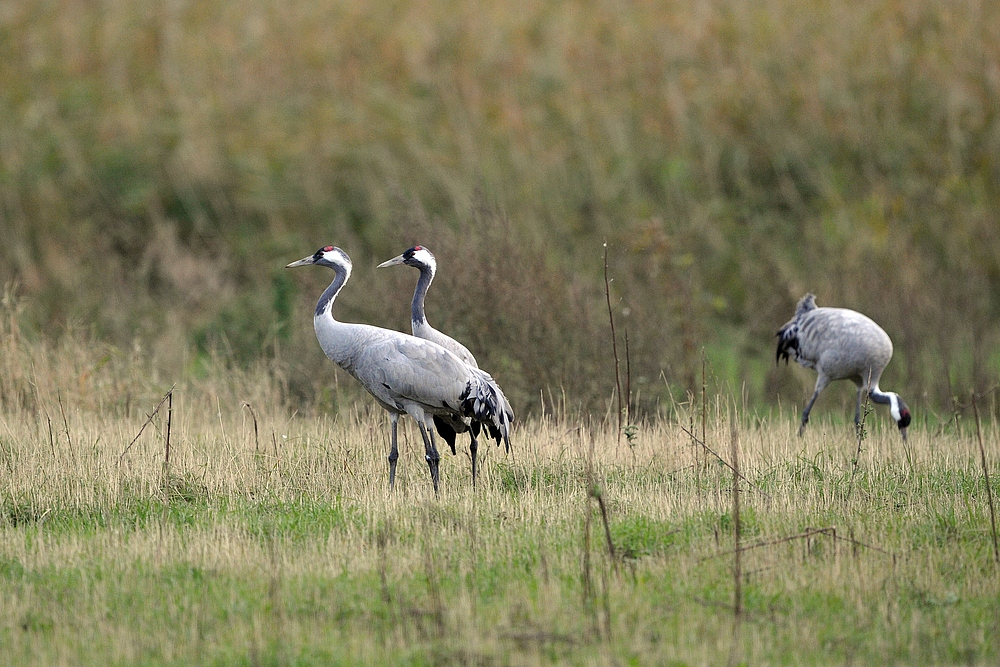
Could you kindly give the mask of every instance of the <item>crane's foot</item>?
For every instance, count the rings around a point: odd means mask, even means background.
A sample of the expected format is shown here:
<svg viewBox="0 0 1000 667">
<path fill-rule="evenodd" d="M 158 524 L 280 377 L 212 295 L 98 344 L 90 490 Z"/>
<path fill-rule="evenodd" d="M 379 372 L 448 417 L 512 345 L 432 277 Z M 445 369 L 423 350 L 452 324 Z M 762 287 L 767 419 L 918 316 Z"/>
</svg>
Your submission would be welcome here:
<svg viewBox="0 0 1000 667">
<path fill-rule="evenodd" d="M 472 470 L 472 483 L 474 490 L 476 486 L 477 470 L 477 457 L 478 443 L 474 438 L 470 443 L 470 451 Z"/>
<path fill-rule="evenodd" d="M 394 490 L 394 483 L 396 470 L 396 466 L 398 458 L 398 453 L 394 453 L 395 457 L 391 454 L 388 459 L 390 468 L 389 475 L 389 483 L 390 491 Z"/>
<path fill-rule="evenodd" d="M 430 471 L 433 487 L 436 494 L 438 493 L 439 481 L 439 473 L 440 457 L 434 458 L 428 456 L 426 458 Z"/>
</svg>

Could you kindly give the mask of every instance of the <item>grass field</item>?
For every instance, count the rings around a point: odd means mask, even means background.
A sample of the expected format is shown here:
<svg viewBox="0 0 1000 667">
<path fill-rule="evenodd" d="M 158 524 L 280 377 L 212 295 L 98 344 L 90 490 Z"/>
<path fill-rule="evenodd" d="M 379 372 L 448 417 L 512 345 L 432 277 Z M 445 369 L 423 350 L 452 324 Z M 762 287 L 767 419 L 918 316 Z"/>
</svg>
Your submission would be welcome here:
<svg viewBox="0 0 1000 667">
<path fill-rule="evenodd" d="M 126 347 L 137 336 L 167 364 L 195 346 L 249 364 L 278 346 L 306 369 L 322 362 L 306 313 L 327 283 L 324 274 L 290 276 L 284 265 L 328 243 L 343 247 L 354 259 L 355 277 L 337 303 L 343 318 L 405 329 L 414 275 L 373 269 L 417 242 L 433 248 L 441 269 L 427 304 L 432 323 L 468 344 L 483 365 L 500 374 L 516 409 L 538 413 L 538 389 L 562 387 L 591 411 L 605 403 L 609 348 L 601 250 L 606 241 L 619 334 L 628 331 L 634 378 L 646 378 L 640 409 L 655 411 L 663 374 L 676 394 L 692 390 L 703 346 L 723 381 L 745 386 L 754 403 L 799 400 L 799 387 L 768 363 L 773 335 L 808 289 L 822 304 L 864 311 L 890 333 L 897 348 L 883 385 L 945 411 L 958 391 L 987 391 L 1000 375 L 1000 2 L 797 0 L 683 2 L 432 0 L 207 0 L 11 1 L 0 5 L 0 285 L 15 281 L 39 332 L 85 321 L 104 339 Z"/>
<path fill-rule="evenodd" d="M 271 369 L 236 371 L 212 369 L 178 384 L 161 404 L 173 381 L 142 371 L 141 351 L 126 352 L 68 336 L 58 345 L 33 341 L 7 330 L 0 367 L 0 663 L 13 665 L 216 664 L 276 665 L 349 664 L 995 664 L 1000 657 L 1000 583 L 974 421 L 913 427 L 906 448 L 883 412 L 872 413 L 855 470 L 856 435 L 818 407 L 805 438 L 797 438 L 792 413 L 762 415 L 724 396 L 708 401 L 705 440 L 720 459 L 698 447 L 684 429 L 702 435 L 701 406 L 669 405 L 657 419 L 638 425 L 632 444 L 605 421 L 575 418 L 558 406 L 517 425 L 512 455 L 484 446 L 481 484 L 472 490 L 466 446 L 442 461 L 441 495 L 434 497 L 413 423 L 402 430 L 397 492 L 387 491 L 387 418 L 367 400 L 330 412 L 291 413 L 283 401 L 282 377 Z M 983 426 L 994 496 L 1000 495 L 996 427 Z M 738 523 L 733 501 L 733 435 L 741 474 Z M 741 545 L 738 577 L 734 552 L 737 522 Z"/>
</svg>

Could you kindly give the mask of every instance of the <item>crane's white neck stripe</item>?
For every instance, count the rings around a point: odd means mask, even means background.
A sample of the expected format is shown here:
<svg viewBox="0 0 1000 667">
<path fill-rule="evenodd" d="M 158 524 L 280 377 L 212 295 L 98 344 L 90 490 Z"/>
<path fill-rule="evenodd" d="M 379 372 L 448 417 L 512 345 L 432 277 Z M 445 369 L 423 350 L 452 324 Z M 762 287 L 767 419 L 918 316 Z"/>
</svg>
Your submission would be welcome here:
<svg viewBox="0 0 1000 667">
<path fill-rule="evenodd" d="M 890 400 L 890 413 L 892 417 L 895 421 L 899 422 L 901 418 L 898 395 L 893 392 L 887 392 Z"/>
<path fill-rule="evenodd" d="M 428 266 L 433 274 L 436 270 L 436 261 L 433 255 L 429 251 L 422 247 L 421 249 L 413 253 L 413 258 Z"/>
</svg>

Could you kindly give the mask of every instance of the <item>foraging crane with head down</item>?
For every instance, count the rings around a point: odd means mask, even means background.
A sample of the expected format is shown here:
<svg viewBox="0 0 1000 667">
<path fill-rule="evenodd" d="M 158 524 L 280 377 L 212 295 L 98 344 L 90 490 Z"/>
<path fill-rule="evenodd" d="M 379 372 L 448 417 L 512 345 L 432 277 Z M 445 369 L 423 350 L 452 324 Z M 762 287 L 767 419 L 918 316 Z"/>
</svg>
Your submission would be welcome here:
<svg viewBox="0 0 1000 667">
<path fill-rule="evenodd" d="M 479 368 L 475 358 L 467 348 L 456 340 L 437 330 L 428 323 L 425 315 L 424 304 L 427 293 L 436 273 L 437 266 L 435 256 L 425 246 L 417 245 L 408 249 L 398 256 L 379 264 L 377 268 L 401 265 L 413 266 L 419 270 L 419 276 L 414 292 L 411 304 L 411 333 L 418 338 L 432 341 L 446 348 L 472 367 Z M 477 456 L 478 446 L 477 437 L 481 427 L 480 423 L 475 420 L 442 416 L 434 416 L 434 422 L 438 432 L 451 448 L 452 454 L 456 453 L 455 442 L 456 434 L 468 431 L 470 435 L 470 453 L 472 469 L 472 482 L 475 487 L 477 472 Z"/>
<path fill-rule="evenodd" d="M 393 489 L 398 456 L 397 427 L 399 416 L 406 412 L 417 422 L 425 447 L 425 453 L 435 493 L 438 489 L 440 455 L 436 449 L 431 423 L 434 416 L 475 419 L 483 424 L 493 438 L 509 447 L 509 432 L 513 414 L 500 388 L 489 374 L 469 365 L 438 344 L 398 332 L 365 324 L 339 322 L 331 315 L 334 301 L 350 277 L 353 265 L 347 254 L 338 247 L 325 246 L 312 255 L 288 264 L 286 268 L 310 265 L 324 266 L 334 270 L 335 276 L 318 301 L 314 316 L 314 327 L 320 345 L 327 357 L 358 380 L 391 416 L 391 442 L 389 484 Z"/>
<path fill-rule="evenodd" d="M 879 380 L 892 356 L 893 348 L 891 340 L 884 330 L 867 316 L 849 309 L 824 307 L 817 307 L 813 293 L 808 293 L 798 303 L 794 317 L 777 332 L 778 339 L 776 361 L 792 359 L 804 367 L 816 370 L 818 374 L 814 392 L 803 412 L 799 432 L 801 436 L 809 419 L 809 414 L 820 393 L 832 381 L 846 379 L 853 381 L 858 387 L 855 423 L 859 423 L 862 396 L 866 391 L 873 402 L 890 406 L 890 413 L 905 441 L 911 417 L 908 407 L 897 393 L 880 391 Z"/>
</svg>

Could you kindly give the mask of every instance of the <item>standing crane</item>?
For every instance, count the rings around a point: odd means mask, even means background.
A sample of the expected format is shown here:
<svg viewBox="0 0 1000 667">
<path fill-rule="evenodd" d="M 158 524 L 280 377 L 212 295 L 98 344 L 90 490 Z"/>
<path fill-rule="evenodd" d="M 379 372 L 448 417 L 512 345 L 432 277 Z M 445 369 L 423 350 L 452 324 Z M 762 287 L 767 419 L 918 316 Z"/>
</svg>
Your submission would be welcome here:
<svg viewBox="0 0 1000 667">
<path fill-rule="evenodd" d="M 352 262 L 346 253 L 338 247 L 325 246 L 312 255 L 288 264 L 286 269 L 313 264 L 334 269 L 335 276 L 318 301 L 314 316 L 314 327 L 320 345 L 327 357 L 359 381 L 383 408 L 389 412 L 391 421 L 391 441 L 389 483 L 393 489 L 398 456 L 397 429 L 399 416 L 405 412 L 417 422 L 425 447 L 425 458 L 428 464 L 435 493 L 438 491 L 440 455 L 436 449 L 431 423 L 434 416 L 456 419 L 469 418 L 482 423 L 498 443 L 502 440 L 509 452 L 509 432 L 513 414 L 500 388 L 489 374 L 466 363 L 438 344 L 398 332 L 365 324 L 339 322 L 331 315 L 334 301 L 351 276 Z"/>
<path fill-rule="evenodd" d="M 381 263 L 377 268 L 381 268 L 398 265 L 407 265 L 417 268 L 420 272 L 411 303 L 411 330 L 413 335 L 419 338 L 432 341 L 447 349 L 471 366 L 478 369 L 478 364 L 475 358 L 467 348 L 456 340 L 437 330 L 427 322 L 424 310 L 425 297 L 436 272 L 436 259 L 428 248 L 416 245 L 394 258 Z M 434 416 L 434 422 L 438 432 L 451 448 L 452 454 L 456 453 L 455 442 L 456 434 L 468 431 L 470 435 L 470 450 L 473 486 L 475 486 L 477 473 L 477 437 L 480 430 L 479 422 L 466 418 L 460 419 L 438 416 Z"/>
<path fill-rule="evenodd" d="M 776 361 L 792 359 L 804 367 L 815 369 L 818 374 L 814 392 L 803 412 L 799 432 L 800 437 L 808 422 L 810 412 L 819 395 L 831 381 L 849 379 L 858 386 L 855 424 L 859 424 L 862 395 L 866 392 L 874 403 L 890 405 L 890 414 L 896 422 L 904 442 L 911 419 L 911 413 L 902 398 L 894 392 L 882 392 L 878 385 L 881 375 L 892 357 L 893 349 L 891 340 L 884 330 L 867 316 L 852 310 L 840 308 L 817 307 L 813 293 L 807 293 L 798 303 L 794 317 L 777 332 L 778 339 Z"/>
</svg>

